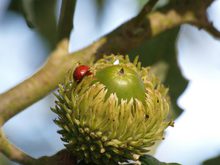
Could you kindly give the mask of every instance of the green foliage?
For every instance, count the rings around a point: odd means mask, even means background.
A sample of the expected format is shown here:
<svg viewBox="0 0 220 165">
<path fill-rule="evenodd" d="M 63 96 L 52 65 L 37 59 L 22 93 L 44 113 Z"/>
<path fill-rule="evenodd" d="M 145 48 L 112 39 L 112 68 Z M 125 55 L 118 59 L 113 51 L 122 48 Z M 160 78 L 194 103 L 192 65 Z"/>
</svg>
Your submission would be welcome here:
<svg viewBox="0 0 220 165">
<path fill-rule="evenodd" d="M 28 24 L 32 27 L 36 28 L 37 31 L 50 43 L 52 47 L 54 47 L 56 42 L 56 21 L 55 14 L 56 0 L 45 1 L 33 0 L 29 1 L 25 0 L 22 0 L 23 10 L 24 13 Z"/>
<path fill-rule="evenodd" d="M 101 14 L 104 8 L 106 1 L 107 0 L 95 0 L 96 6 L 98 10 L 98 13 L 100 10 L 101 13 L 99 14 Z"/>
<path fill-rule="evenodd" d="M 220 161 L 220 155 L 219 155 L 216 157 L 212 158 L 205 161 L 204 161 L 202 165 L 219 165 Z"/>
<path fill-rule="evenodd" d="M 167 163 L 161 162 L 155 158 L 149 155 L 145 155 L 141 157 L 140 156 L 141 165 L 181 165 L 177 163 Z"/>
<path fill-rule="evenodd" d="M 11 10 L 20 14 L 24 15 L 26 21 L 28 26 L 37 30 L 38 33 L 47 41 L 52 49 L 55 45 L 57 36 L 56 35 L 56 19 L 55 14 L 56 4 L 56 0 L 45 1 L 39 0 L 18 0 L 14 1 L 11 1 L 10 7 L 10 11 Z"/>
<path fill-rule="evenodd" d="M 177 62 L 176 55 L 176 40 L 178 35 L 179 29 L 180 28 L 175 28 L 173 29 L 165 32 L 149 40 L 144 43 L 139 47 L 138 48 L 133 50 L 130 54 L 133 57 L 137 55 L 141 55 L 140 60 L 144 66 L 153 65 L 159 62 L 165 62 L 168 66 L 168 71 L 164 83 L 168 86 L 170 90 L 169 91 L 171 97 L 172 107 L 174 111 L 174 116 L 177 117 L 181 114 L 182 110 L 177 104 L 176 102 L 179 96 L 185 89 L 187 85 L 187 80 L 183 77 Z"/>
<path fill-rule="evenodd" d="M 80 161 L 77 165 L 96 165 L 94 163 L 90 163 L 88 164 L 84 161 Z"/>
<path fill-rule="evenodd" d="M 157 4 L 156 4 L 155 8 L 159 8 L 164 6 L 169 3 L 169 0 L 158 0 Z M 149 0 L 136 0 L 139 7 L 140 8 L 144 7 L 143 6 L 149 2 Z"/>
<path fill-rule="evenodd" d="M 145 156 L 141 156 L 140 159 L 141 165 L 180 165 L 182 164 L 174 163 L 169 163 L 161 162 L 152 156 L 150 155 L 143 155 Z M 77 164 L 80 165 L 96 165 L 92 163 L 90 163 L 88 164 L 83 161 L 81 161 Z M 135 163 L 129 163 L 129 165 L 135 165 Z"/>
</svg>

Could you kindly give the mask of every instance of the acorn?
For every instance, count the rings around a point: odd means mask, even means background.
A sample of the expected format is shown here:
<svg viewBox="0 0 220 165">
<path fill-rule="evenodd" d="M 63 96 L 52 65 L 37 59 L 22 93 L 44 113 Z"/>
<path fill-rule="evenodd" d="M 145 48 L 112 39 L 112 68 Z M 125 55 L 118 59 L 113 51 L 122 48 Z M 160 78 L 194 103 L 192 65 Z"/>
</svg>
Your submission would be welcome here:
<svg viewBox="0 0 220 165">
<path fill-rule="evenodd" d="M 56 105 L 52 110 L 59 116 L 54 122 L 62 129 L 58 131 L 62 136 L 62 140 L 65 144 L 66 148 L 81 161 L 88 163 L 93 163 L 99 165 L 112 165 L 132 161 L 138 161 L 140 156 L 145 154 L 149 151 L 156 141 L 164 139 L 164 131 L 169 125 L 172 126 L 173 122 L 168 119 L 169 110 L 170 108 L 168 90 L 151 71 L 150 67 L 142 67 L 137 57 L 132 63 L 128 56 L 116 55 L 105 56 L 90 67 L 86 67 L 86 72 L 80 76 L 80 82 L 76 75 L 80 71 L 79 67 L 71 69 L 67 76 L 64 83 L 59 85 L 57 97 Z"/>
</svg>

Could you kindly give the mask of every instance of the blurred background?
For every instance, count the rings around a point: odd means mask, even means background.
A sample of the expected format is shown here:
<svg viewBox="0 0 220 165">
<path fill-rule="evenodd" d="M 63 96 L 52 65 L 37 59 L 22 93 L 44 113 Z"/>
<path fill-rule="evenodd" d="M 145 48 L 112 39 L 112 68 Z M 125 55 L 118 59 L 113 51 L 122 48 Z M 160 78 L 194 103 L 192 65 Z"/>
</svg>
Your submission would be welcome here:
<svg viewBox="0 0 220 165">
<path fill-rule="evenodd" d="M 177 37 L 162 41 L 165 48 L 161 47 L 161 51 L 166 50 L 170 45 L 176 50 L 164 52 L 177 54 L 177 61 L 183 75 L 189 82 L 185 90 L 178 99 L 178 105 L 185 111 L 176 119 L 174 128 L 168 128 L 166 135 L 166 140 L 162 142 L 155 153 L 155 157 L 161 161 L 170 162 L 176 162 L 186 165 L 200 165 L 206 160 L 220 155 L 220 108 L 219 103 L 220 95 L 220 40 L 213 37 L 206 32 L 190 25 L 182 25 L 180 29 L 169 33 L 175 33 Z M 21 9 L 21 1 L 0 0 L 0 93 L 4 92 L 30 76 L 40 68 L 44 63 L 49 53 L 54 46 L 53 41 L 53 37 L 48 36 L 45 29 L 41 29 L 29 28 L 35 26 L 30 22 L 26 22 L 24 14 L 28 20 L 26 13 L 23 13 Z M 77 0 L 74 21 L 74 30 L 71 34 L 69 51 L 74 51 L 84 47 L 90 44 L 101 36 L 111 31 L 124 22 L 137 15 L 143 5 L 148 1 L 146 0 Z M 58 128 L 52 121 L 56 116 L 49 110 L 54 103 L 54 96 L 50 94 L 7 122 L 4 127 L 5 132 L 10 141 L 27 153 L 35 157 L 39 157 L 45 155 L 52 155 L 64 147 L 57 132 Z M 50 18 L 47 28 L 51 26 L 50 33 L 54 32 L 53 25 L 58 18 L 60 8 L 61 0 L 54 1 L 52 6 L 46 2 L 36 10 L 40 14 Z M 207 12 L 211 21 L 213 21 L 215 27 L 220 30 L 220 0 L 216 0 L 209 8 Z M 131 52 L 144 57 L 147 46 L 143 46 Z M 0 165 L 14 164 L 1 155 Z M 53 17 L 44 15 L 52 10 Z M 23 6 L 30 10 L 29 1 Z M 159 5 L 163 5 L 168 2 L 162 0 Z M 216 158 L 216 165 L 220 164 L 220 160 Z M 165 33 L 161 38 L 167 38 Z M 38 19 L 35 24 L 41 23 Z M 156 44 L 153 49 L 158 49 Z M 179 85 L 177 80 L 176 85 Z"/>
</svg>

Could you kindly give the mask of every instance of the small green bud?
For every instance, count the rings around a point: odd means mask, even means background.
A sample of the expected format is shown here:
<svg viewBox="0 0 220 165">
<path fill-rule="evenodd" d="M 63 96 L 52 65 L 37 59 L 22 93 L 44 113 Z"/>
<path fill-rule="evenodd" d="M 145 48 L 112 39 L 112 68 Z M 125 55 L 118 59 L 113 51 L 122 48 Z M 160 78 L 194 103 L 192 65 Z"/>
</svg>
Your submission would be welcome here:
<svg viewBox="0 0 220 165">
<path fill-rule="evenodd" d="M 64 83 L 59 86 L 59 95 L 57 95 L 56 107 L 51 109 L 59 115 L 55 122 L 61 129 L 59 132 L 68 150 L 78 157 L 78 159 L 87 162 L 92 162 L 96 164 L 118 164 L 118 162 L 126 162 L 130 160 L 138 161 L 139 157 L 149 151 L 151 146 L 158 140 L 162 140 L 164 131 L 172 122 L 167 119 L 169 111 L 169 98 L 167 95 L 168 91 L 151 72 L 149 67 L 145 68 L 141 66 L 137 59 L 132 63 L 128 57 L 110 55 L 98 60 L 93 66 L 89 67 L 89 74 L 86 74 L 80 81 L 76 81 L 73 75 L 74 69 L 70 71 Z"/>
</svg>

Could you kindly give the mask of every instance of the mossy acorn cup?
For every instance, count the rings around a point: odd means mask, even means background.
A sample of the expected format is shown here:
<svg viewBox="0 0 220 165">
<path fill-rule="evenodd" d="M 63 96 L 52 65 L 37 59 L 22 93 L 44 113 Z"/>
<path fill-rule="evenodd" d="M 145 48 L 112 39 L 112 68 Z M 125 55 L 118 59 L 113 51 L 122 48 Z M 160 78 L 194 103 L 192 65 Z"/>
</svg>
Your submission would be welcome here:
<svg viewBox="0 0 220 165">
<path fill-rule="evenodd" d="M 163 86 L 160 82 L 151 72 L 149 67 L 142 67 L 136 58 L 134 62 L 130 62 L 129 57 L 110 55 L 112 56 L 105 56 L 88 69 L 81 74 L 75 73 L 79 68 L 71 70 L 67 76 L 65 82 L 59 85 L 56 106 L 52 110 L 59 115 L 55 122 L 61 129 L 58 132 L 62 135 L 62 139 L 65 143 L 66 148 L 75 155 L 80 160 L 90 163 L 112 165 L 131 160 L 138 161 L 139 157 L 147 153 L 155 141 L 163 139 L 163 135 L 164 131 L 168 126 L 174 123 L 167 119 L 169 111 L 169 98 L 167 95 L 168 89 Z M 81 76 L 73 76 L 77 74 Z M 85 69 L 87 67 L 80 67 Z"/>
</svg>

